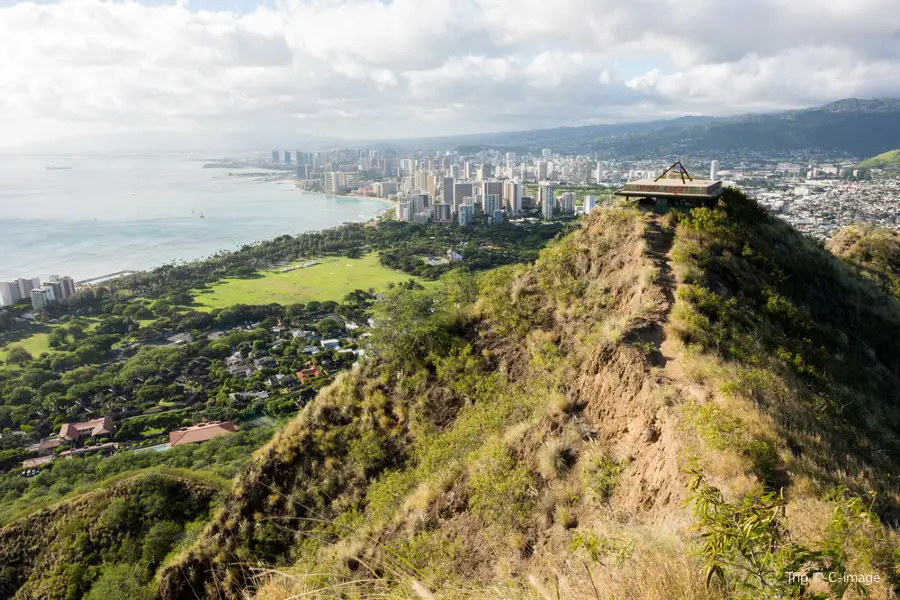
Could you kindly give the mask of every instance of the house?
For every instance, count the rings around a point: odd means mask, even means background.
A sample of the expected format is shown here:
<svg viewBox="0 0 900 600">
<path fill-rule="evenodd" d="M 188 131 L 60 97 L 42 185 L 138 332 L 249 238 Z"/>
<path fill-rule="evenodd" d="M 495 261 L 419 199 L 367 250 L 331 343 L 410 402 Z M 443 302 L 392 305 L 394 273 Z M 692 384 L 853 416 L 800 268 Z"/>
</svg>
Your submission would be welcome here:
<svg viewBox="0 0 900 600">
<path fill-rule="evenodd" d="M 70 458 L 78 456 L 82 456 L 91 453 L 98 452 L 104 455 L 115 453 L 118 450 L 119 444 L 112 442 L 102 444 L 78 449 L 67 450 L 60 453 L 58 457 L 65 458 Z"/>
<path fill-rule="evenodd" d="M 304 369 L 297 372 L 296 373 L 297 378 L 302 382 L 300 383 L 306 384 L 308 380 L 313 377 L 316 377 L 322 374 L 322 372 L 318 365 L 313 364 L 308 362 L 304 365 Z"/>
<path fill-rule="evenodd" d="M 245 364 L 232 366 L 227 368 L 228 373 L 233 376 L 239 376 L 244 378 L 248 378 L 252 376 L 254 372 L 252 368 Z"/>
<path fill-rule="evenodd" d="M 22 467 L 26 469 L 32 468 L 46 464 L 51 462 L 56 458 L 52 455 L 46 455 L 48 456 L 43 456 L 32 458 L 27 459 L 22 462 Z"/>
<path fill-rule="evenodd" d="M 258 369 L 267 368 L 273 368 L 277 367 L 277 362 L 273 357 L 265 357 L 254 360 L 254 364 Z"/>
<path fill-rule="evenodd" d="M 216 437 L 224 435 L 230 435 L 238 430 L 232 421 L 220 422 L 200 423 L 196 425 L 175 430 L 169 433 L 169 447 L 204 442 Z"/>
<path fill-rule="evenodd" d="M 60 431 L 59 438 L 64 440 L 75 441 L 90 437 L 111 436 L 115 430 L 112 419 L 109 416 L 85 422 L 77 423 L 64 424 Z"/>
<path fill-rule="evenodd" d="M 320 353 L 320 348 L 312 346 L 310 346 L 305 348 L 301 351 L 305 354 L 314 355 Z"/>
<path fill-rule="evenodd" d="M 325 340 L 322 340 L 321 344 L 323 348 L 327 349 L 332 350 L 336 349 L 340 347 L 340 341 L 337 339 L 329 339 Z"/>
<path fill-rule="evenodd" d="M 245 401 L 253 399 L 269 399 L 269 393 L 265 391 L 260 392 L 236 392 L 228 394 L 231 401 Z"/>
</svg>

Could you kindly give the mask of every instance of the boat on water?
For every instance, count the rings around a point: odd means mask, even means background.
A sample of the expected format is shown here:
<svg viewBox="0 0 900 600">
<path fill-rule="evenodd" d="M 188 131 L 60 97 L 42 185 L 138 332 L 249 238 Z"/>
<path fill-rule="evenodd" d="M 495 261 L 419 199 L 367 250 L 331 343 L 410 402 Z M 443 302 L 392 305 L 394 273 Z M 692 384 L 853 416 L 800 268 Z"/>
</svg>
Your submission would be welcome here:
<svg viewBox="0 0 900 600">
<path fill-rule="evenodd" d="M 204 219 L 205 218 L 203 212 L 201 211 L 200 215 L 200 219 Z"/>
<path fill-rule="evenodd" d="M 46 166 L 45 169 L 48 170 L 71 170 L 72 168 L 73 167 L 63 166 Z"/>
</svg>

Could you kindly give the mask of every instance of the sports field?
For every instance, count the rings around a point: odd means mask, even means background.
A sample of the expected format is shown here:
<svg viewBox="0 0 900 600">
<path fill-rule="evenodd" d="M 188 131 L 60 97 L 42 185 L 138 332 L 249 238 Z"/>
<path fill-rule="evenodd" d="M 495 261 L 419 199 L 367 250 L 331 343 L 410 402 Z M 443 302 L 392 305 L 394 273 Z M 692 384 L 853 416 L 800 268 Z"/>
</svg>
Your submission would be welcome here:
<svg viewBox="0 0 900 600">
<path fill-rule="evenodd" d="M 208 310 L 240 304 L 257 305 L 275 303 L 286 305 L 313 301 L 341 301 L 347 293 L 357 289 L 367 290 L 372 287 L 377 291 L 384 290 L 390 282 L 398 283 L 412 279 L 410 275 L 384 267 L 379 262 L 376 254 L 372 253 L 356 260 L 343 257 L 331 257 L 316 259 L 320 264 L 283 273 L 279 269 L 261 272 L 261 277 L 246 279 L 228 279 L 213 285 L 210 289 L 194 294 L 198 308 Z M 305 262 L 299 261 L 288 266 Z"/>
</svg>

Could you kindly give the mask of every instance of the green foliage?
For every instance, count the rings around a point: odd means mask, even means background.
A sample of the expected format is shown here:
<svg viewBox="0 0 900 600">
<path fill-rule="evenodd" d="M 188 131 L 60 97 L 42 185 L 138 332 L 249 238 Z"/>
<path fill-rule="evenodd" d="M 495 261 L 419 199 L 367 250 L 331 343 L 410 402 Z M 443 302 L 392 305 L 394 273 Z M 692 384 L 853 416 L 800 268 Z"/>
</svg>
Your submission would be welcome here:
<svg viewBox="0 0 900 600">
<path fill-rule="evenodd" d="M 152 600 L 156 598 L 155 591 L 144 580 L 142 576 L 142 569 L 135 565 L 119 564 L 117 565 L 107 565 L 102 567 L 99 578 L 94 582 L 89 591 L 84 597 L 85 600 Z"/>
<path fill-rule="evenodd" d="M 900 415 L 888 399 L 900 396 L 900 371 L 895 364 L 900 348 L 900 304 L 788 225 L 771 216 L 740 192 L 728 189 L 716 209 L 695 209 L 679 223 L 673 254 L 685 277 L 672 318 L 681 339 L 719 365 L 705 371 L 724 394 L 743 399 L 767 411 L 775 426 L 771 432 L 747 434 L 729 446 L 746 455 L 765 484 L 775 485 L 779 449 L 803 447 L 802 473 L 827 489 L 841 482 L 840 472 L 855 473 L 861 489 L 888 490 L 881 474 L 900 469 L 900 442 L 893 432 L 900 424 Z M 896 514 L 899 509 L 891 493 L 878 494 L 882 514 Z M 727 438 L 728 420 L 716 417 L 721 433 L 702 425 L 704 438 Z"/>
<path fill-rule="evenodd" d="M 221 479 L 230 479 L 250 461 L 252 451 L 266 442 L 274 431 L 270 428 L 260 427 L 238 432 L 229 436 L 218 437 L 202 444 L 179 446 L 164 452 L 147 451 L 135 451 L 119 453 L 109 457 L 90 457 L 68 460 L 57 460 L 50 469 L 45 469 L 37 476 L 26 479 L 10 474 L 0 477 L 0 525 L 59 500 L 69 494 L 89 491 L 108 478 L 147 468 L 160 467 L 188 469 L 201 473 L 208 473 Z"/>
<path fill-rule="evenodd" d="M 519 463 L 504 444 L 497 441 L 486 446 L 470 459 L 471 469 L 468 483 L 469 493 L 469 505 L 473 512 L 490 524 L 509 530 L 521 528 L 526 524 L 534 507 L 534 497 L 531 492 L 534 485 L 533 475 L 526 465 Z"/>
<path fill-rule="evenodd" d="M 628 461 L 615 461 L 604 454 L 593 454 L 585 461 L 581 475 L 586 497 L 591 501 L 601 504 L 607 503 L 623 471 L 628 466 Z"/>
<path fill-rule="evenodd" d="M 7 351 L 6 360 L 7 365 L 13 365 L 22 366 L 33 360 L 32 355 L 24 348 L 20 346 L 13 346 Z"/>
<path fill-rule="evenodd" d="M 144 537 L 142 552 L 142 559 L 145 565 L 152 567 L 159 565 L 170 551 L 171 551 L 184 535 L 184 528 L 181 524 L 170 521 L 161 521 L 153 524 Z"/>
<path fill-rule="evenodd" d="M 18 448 L 12 448 L 5 450 L 0 450 L 0 472 L 9 470 L 17 466 L 26 459 L 36 456 L 34 453 Z"/>
<path fill-rule="evenodd" d="M 524 273 L 522 267 L 504 267 L 490 271 L 479 278 L 479 303 L 483 313 L 492 323 L 500 335 L 522 338 L 529 332 L 532 326 L 532 320 L 539 307 L 539 298 L 514 285 L 518 277 Z"/>
<path fill-rule="evenodd" d="M 571 552 L 585 551 L 592 562 L 601 563 L 611 560 L 616 565 L 620 565 L 631 558 L 634 553 L 634 544 L 631 540 L 614 537 L 599 537 L 592 530 L 578 529 L 573 534 L 568 549 Z"/>
<path fill-rule="evenodd" d="M 793 541 L 783 518 L 784 499 L 775 493 L 753 492 L 735 504 L 727 502 L 719 490 L 709 485 L 699 471 L 693 471 L 689 487 L 692 494 L 693 509 L 701 537 L 699 553 L 706 562 L 707 586 L 719 582 L 728 598 L 754 600 L 798 597 L 804 593 L 809 583 L 791 574 L 805 573 L 808 568 L 824 569 L 823 554 L 811 551 Z"/>
<path fill-rule="evenodd" d="M 840 600 L 852 589 L 860 597 L 869 597 L 864 576 L 874 577 L 879 572 L 890 581 L 896 582 L 897 576 L 892 556 L 895 549 L 888 542 L 883 529 L 861 498 L 839 492 L 832 498 L 833 513 L 824 538 L 812 548 L 794 541 L 784 513 L 786 502 L 780 493 L 755 490 L 735 502 L 727 502 L 720 490 L 709 485 L 701 472 L 692 467 L 689 487 L 700 540 L 699 553 L 706 563 L 708 585 L 720 584 L 728 598 L 753 600 L 797 597 Z M 816 580 L 827 583 L 828 593 L 810 593 L 809 585 Z M 855 560 L 855 571 L 849 571 L 851 559 Z"/>
<path fill-rule="evenodd" d="M 373 310 L 373 317 L 377 325 L 370 340 L 373 351 L 386 362 L 401 370 L 406 370 L 412 367 L 417 359 L 421 359 L 433 354 L 442 354 L 449 346 L 451 338 L 447 330 L 449 316 L 436 304 L 434 292 L 425 290 L 414 290 L 394 289 L 386 293 L 383 300 L 376 303 Z"/>
</svg>

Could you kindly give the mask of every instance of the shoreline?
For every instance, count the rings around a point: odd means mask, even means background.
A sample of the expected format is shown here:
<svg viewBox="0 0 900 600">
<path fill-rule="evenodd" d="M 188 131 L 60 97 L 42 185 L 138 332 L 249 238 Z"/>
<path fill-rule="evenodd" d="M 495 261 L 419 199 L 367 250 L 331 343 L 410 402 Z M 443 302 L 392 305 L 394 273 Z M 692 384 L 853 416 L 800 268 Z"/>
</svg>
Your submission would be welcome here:
<svg viewBox="0 0 900 600">
<path fill-rule="evenodd" d="M 117 271 L 111 274 L 107 274 L 81 279 L 81 285 L 88 287 L 115 279 L 122 276 L 131 275 L 143 271 L 151 271 L 164 265 L 172 263 L 183 262 L 188 263 L 208 260 L 212 256 L 220 252 L 233 252 L 245 244 L 239 244 L 232 248 L 220 248 L 209 254 L 193 258 L 184 258 L 174 259 L 143 269 L 126 269 Z M 377 223 L 380 217 L 391 209 L 394 203 L 387 199 L 373 196 L 349 195 L 335 195 L 317 191 L 301 190 L 295 178 L 281 178 L 283 179 L 261 181 L 260 183 L 291 183 L 294 190 L 304 194 L 312 194 L 325 197 L 348 198 L 357 200 L 378 201 L 386 206 L 382 209 L 377 211 L 370 217 L 360 222 L 367 225 Z M 349 221 L 341 221 L 329 227 L 341 227 Z M 284 235 L 300 235 L 292 232 L 287 234 L 273 235 L 272 239 Z M 308 231 L 321 231 L 321 229 L 316 229 Z M 254 243 L 267 240 L 258 240 Z"/>
</svg>

